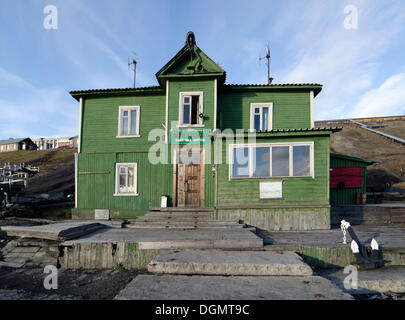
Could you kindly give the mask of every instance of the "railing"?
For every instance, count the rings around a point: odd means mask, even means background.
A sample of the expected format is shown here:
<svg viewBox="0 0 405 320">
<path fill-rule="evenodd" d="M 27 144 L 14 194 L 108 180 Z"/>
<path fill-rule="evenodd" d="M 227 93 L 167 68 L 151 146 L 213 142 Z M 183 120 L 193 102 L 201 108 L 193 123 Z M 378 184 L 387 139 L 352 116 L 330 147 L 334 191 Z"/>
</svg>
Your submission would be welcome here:
<svg viewBox="0 0 405 320">
<path fill-rule="evenodd" d="M 361 128 L 377 134 L 378 134 L 387 138 L 394 142 L 399 143 L 405 145 L 405 140 L 395 136 L 387 134 L 383 132 L 373 129 L 368 126 L 364 124 L 354 120 L 349 120 L 352 122 L 356 124 Z"/>
</svg>

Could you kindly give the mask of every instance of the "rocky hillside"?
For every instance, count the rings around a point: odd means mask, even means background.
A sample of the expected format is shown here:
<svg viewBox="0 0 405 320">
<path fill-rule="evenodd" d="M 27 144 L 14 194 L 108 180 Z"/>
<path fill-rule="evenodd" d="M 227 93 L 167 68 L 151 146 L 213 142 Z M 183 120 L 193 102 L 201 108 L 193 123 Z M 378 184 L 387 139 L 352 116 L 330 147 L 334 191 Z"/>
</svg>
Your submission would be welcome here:
<svg viewBox="0 0 405 320">
<path fill-rule="evenodd" d="M 367 183 L 368 191 L 382 191 L 386 189 L 387 184 L 392 186 L 405 188 L 405 146 L 392 142 L 381 136 L 353 125 L 344 126 L 342 131 L 332 135 L 331 140 L 331 152 L 378 161 L 378 163 L 368 167 Z M 405 121 L 387 121 L 384 127 L 375 129 L 398 137 L 405 138 Z"/>
<path fill-rule="evenodd" d="M 63 192 L 67 195 L 74 192 L 74 155 L 77 149 L 52 149 L 54 150 L 32 151 L 21 151 L 0 153 L 0 164 L 7 163 L 14 164 L 25 163 L 26 165 L 30 164 L 32 166 L 39 167 L 40 173 L 30 178 L 29 181 L 28 188 L 24 190 L 26 194 L 35 194 L 50 193 L 48 194 Z"/>
</svg>

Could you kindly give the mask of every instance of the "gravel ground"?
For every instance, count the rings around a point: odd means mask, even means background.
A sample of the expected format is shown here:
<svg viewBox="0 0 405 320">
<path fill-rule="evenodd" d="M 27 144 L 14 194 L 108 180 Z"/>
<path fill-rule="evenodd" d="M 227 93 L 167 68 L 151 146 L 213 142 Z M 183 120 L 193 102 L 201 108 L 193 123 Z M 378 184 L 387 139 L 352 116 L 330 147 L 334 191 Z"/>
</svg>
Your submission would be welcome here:
<svg viewBox="0 0 405 320">
<path fill-rule="evenodd" d="M 109 300 L 114 298 L 130 281 L 136 277 L 139 272 L 128 270 L 58 270 L 58 289 L 54 290 L 46 290 L 43 285 L 43 281 L 46 276 L 43 272 L 43 268 L 27 268 L 15 269 L 3 267 L 0 270 L 0 300 L 82 300 Z"/>
</svg>

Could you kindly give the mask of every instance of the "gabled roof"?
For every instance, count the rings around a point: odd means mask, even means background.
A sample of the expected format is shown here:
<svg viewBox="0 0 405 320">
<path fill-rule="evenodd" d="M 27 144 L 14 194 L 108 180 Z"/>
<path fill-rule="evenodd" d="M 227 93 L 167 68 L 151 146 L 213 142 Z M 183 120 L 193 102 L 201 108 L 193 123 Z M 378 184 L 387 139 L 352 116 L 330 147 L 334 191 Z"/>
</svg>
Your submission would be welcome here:
<svg viewBox="0 0 405 320">
<path fill-rule="evenodd" d="M 294 83 L 284 84 L 225 84 L 226 78 L 226 72 L 196 45 L 194 33 L 188 32 L 185 45 L 181 48 L 179 52 L 155 74 L 160 86 L 156 86 L 133 88 L 119 88 L 101 89 L 81 90 L 71 91 L 70 93 L 77 101 L 82 97 L 107 96 L 143 94 L 165 94 L 165 81 L 169 79 L 196 78 L 218 78 L 220 86 L 218 90 L 227 91 L 241 90 L 248 91 L 275 91 L 279 90 L 302 91 L 314 90 L 314 96 L 317 96 L 322 89 L 322 85 L 315 83 L 293 84 Z"/>
<path fill-rule="evenodd" d="M 348 160 L 356 162 L 366 163 L 367 165 L 371 165 L 378 162 L 378 161 L 364 159 L 362 158 L 354 157 L 346 155 L 338 154 L 334 153 L 330 153 L 330 157 L 333 158 Z"/>
<path fill-rule="evenodd" d="M 196 45 L 194 33 L 189 32 L 186 39 L 186 43 L 180 51 L 156 73 L 157 80 L 163 87 L 164 79 L 190 77 L 218 77 L 223 84 L 226 78 L 226 72 Z"/>
<path fill-rule="evenodd" d="M 13 144 L 18 143 L 27 139 L 30 139 L 27 137 L 25 138 L 11 138 L 4 140 L 0 140 L 0 145 L 2 145 Z"/>
</svg>

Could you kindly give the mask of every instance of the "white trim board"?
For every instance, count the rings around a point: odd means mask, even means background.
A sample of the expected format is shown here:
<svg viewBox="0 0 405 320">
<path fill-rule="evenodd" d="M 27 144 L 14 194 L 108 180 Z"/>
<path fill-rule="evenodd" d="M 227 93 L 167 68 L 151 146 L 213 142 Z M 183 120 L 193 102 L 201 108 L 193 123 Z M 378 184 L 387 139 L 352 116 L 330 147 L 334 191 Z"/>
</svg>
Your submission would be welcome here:
<svg viewBox="0 0 405 320">
<path fill-rule="evenodd" d="M 254 179 L 264 179 L 273 178 L 277 179 L 284 178 L 315 178 L 314 150 L 314 141 L 304 141 L 302 142 L 292 142 L 274 143 L 236 144 L 229 144 L 228 155 L 228 177 L 229 181 L 233 180 Z M 270 176 L 260 177 L 255 177 L 251 176 L 253 169 L 253 153 L 250 149 L 254 147 L 290 147 L 289 148 L 289 176 L 272 176 L 272 149 L 270 148 Z M 307 176 L 293 176 L 293 155 L 292 148 L 295 146 L 309 146 L 310 148 L 309 156 L 310 164 L 310 174 Z M 249 148 L 248 156 L 249 158 L 249 177 L 232 177 L 233 154 L 232 149 L 234 148 Z"/>
<path fill-rule="evenodd" d="M 203 91 L 189 91 L 185 92 L 181 91 L 183 92 L 179 92 L 179 113 L 178 126 L 181 127 L 187 126 L 188 127 L 195 127 L 199 126 L 200 127 L 204 126 L 203 121 L 204 120 L 199 118 L 199 123 L 194 125 L 192 124 L 183 124 L 183 107 L 182 109 L 183 103 L 183 97 L 186 96 L 200 96 L 199 103 L 199 112 L 197 113 L 201 113 L 204 114 Z M 191 106 L 191 102 L 190 100 L 190 104 Z M 191 114 L 191 109 L 190 112 Z"/>
<path fill-rule="evenodd" d="M 118 111 L 119 112 L 118 117 L 118 129 L 117 138 L 129 138 L 140 137 L 140 125 L 141 107 L 138 105 L 134 106 L 119 106 Z M 135 110 L 137 111 L 136 116 L 136 134 L 132 134 L 122 135 L 121 132 L 121 118 L 122 110 L 128 110 L 128 125 L 130 128 L 131 124 L 131 112 L 129 111 Z"/>
<path fill-rule="evenodd" d="M 256 102 L 250 104 L 250 131 L 253 132 L 255 131 L 254 126 L 254 109 L 256 108 L 260 108 L 260 127 L 262 123 L 262 108 L 264 107 L 268 107 L 269 109 L 268 129 L 268 131 L 271 131 L 273 127 L 273 104 L 272 102 L 260 103 L 256 103 Z"/>
</svg>

